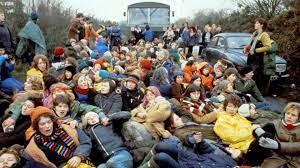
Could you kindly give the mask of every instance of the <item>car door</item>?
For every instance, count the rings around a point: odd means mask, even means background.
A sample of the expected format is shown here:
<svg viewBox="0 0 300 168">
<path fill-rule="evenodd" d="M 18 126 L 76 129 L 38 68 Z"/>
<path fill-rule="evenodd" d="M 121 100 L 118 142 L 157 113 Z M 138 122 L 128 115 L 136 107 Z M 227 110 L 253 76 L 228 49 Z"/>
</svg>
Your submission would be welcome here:
<svg viewBox="0 0 300 168">
<path fill-rule="evenodd" d="M 210 60 L 213 62 L 211 63 L 215 63 L 218 61 L 216 60 L 222 59 L 226 59 L 226 57 L 224 53 L 225 53 L 225 38 L 221 36 L 220 36 L 217 41 L 216 46 L 213 52 L 212 51 L 213 56 L 211 57 L 214 59 Z"/>
<path fill-rule="evenodd" d="M 207 61 L 212 62 L 210 61 L 214 59 L 213 57 L 215 54 L 214 53 L 216 49 L 216 44 L 218 40 L 218 36 L 214 36 L 216 37 L 213 37 L 211 41 L 207 47 L 204 51 L 204 54 Z"/>
</svg>

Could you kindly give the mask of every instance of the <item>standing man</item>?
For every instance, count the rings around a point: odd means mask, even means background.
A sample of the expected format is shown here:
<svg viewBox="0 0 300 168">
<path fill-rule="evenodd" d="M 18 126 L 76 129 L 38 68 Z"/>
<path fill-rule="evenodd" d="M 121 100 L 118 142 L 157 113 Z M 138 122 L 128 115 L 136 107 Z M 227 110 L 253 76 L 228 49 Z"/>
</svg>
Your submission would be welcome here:
<svg viewBox="0 0 300 168">
<path fill-rule="evenodd" d="M 69 25 L 68 39 L 70 40 L 71 39 L 75 39 L 76 41 L 77 42 L 82 39 L 84 38 L 84 23 L 83 19 L 84 17 L 82 13 L 78 13 L 75 18 L 72 18 Z"/>
<path fill-rule="evenodd" d="M 1 8 L 0 10 L 0 43 L 2 43 L 4 48 L 5 48 L 6 53 L 12 53 L 14 49 L 14 44 L 12 35 L 10 30 L 6 24 L 5 23 L 5 15 L 3 10 Z"/>
<path fill-rule="evenodd" d="M 115 22 L 113 22 L 111 27 L 109 27 L 107 31 L 108 31 L 108 35 L 110 38 L 110 48 L 114 47 L 112 46 L 117 46 L 119 47 L 121 43 L 121 30 L 117 23 Z"/>
</svg>

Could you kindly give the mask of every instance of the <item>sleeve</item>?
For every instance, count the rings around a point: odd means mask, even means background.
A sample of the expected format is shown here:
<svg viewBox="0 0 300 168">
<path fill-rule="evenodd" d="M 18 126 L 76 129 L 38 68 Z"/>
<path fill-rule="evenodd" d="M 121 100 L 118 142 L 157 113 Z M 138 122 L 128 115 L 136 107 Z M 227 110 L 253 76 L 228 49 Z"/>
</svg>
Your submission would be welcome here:
<svg viewBox="0 0 300 168">
<path fill-rule="evenodd" d="M 99 34 L 95 31 L 93 27 L 91 29 L 91 33 L 95 36 L 99 36 Z"/>
<path fill-rule="evenodd" d="M 118 112 L 120 112 L 122 109 L 122 97 L 119 95 L 115 95 L 113 99 L 113 103 L 108 113 L 111 114 Z"/>
<path fill-rule="evenodd" d="M 239 124 L 228 121 L 228 118 L 226 118 L 222 116 L 220 116 L 216 122 L 214 128 L 213 128 L 215 133 L 224 141 L 231 143 L 236 143 L 247 140 L 248 138 L 252 136 L 252 129 L 250 126 L 248 127 L 243 124 L 244 123 L 239 122 Z"/>
<path fill-rule="evenodd" d="M 283 153 L 296 154 L 300 152 L 300 143 L 298 142 L 279 142 L 280 146 L 280 151 Z"/>
<path fill-rule="evenodd" d="M 79 156 L 88 157 L 90 154 L 92 147 L 92 143 L 90 137 L 85 134 L 83 130 L 79 129 L 75 129 L 77 130 L 78 138 L 80 145 L 78 146 L 77 147 L 74 153 Z"/>
<path fill-rule="evenodd" d="M 166 101 L 160 101 L 157 106 L 159 106 L 155 109 L 152 110 L 154 111 L 148 112 L 146 120 L 146 122 L 150 123 L 157 122 L 162 122 L 164 121 L 170 116 L 171 112 L 170 108 L 170 104 L 165 100 Z"/>
<path fill-rule="evenodd" d="M 172 84 L 171 89 L 171 97 L 176 99 L 179 100 L 182 96 L 180 93 L 180 85 L 176 84 Z"/>
<path fill-rule="evenodd" d="M 91 105 L 87 104 L 82 104 L 77 101 L 76 103 L 80 104 L 79 105 L 79 109 L 77 113 L 74 113 L 77 115 L 72 117 L 75 117 L 79 115 L 77 114 L 86 114 L 86 113 L 91 111 L 94 112 L 98 113 L 99 117 L 101 118 L 105 116 L 105 114 L 104 114 L 102 109 L 96 106 Z"/>
<path fill-rule="evenodd" d="M 255 50 L 256 53 L 261 53 L 269 51 L 271 47 L 272 40 L 271 40 L 269 35 L 265 32 L 261 34 L 261 41 L 263 45 L 263 47 L 257 48 Z"/>
<path fill-rule="evenodd" d="M 252 86 L 250 82 L 246 82 L 244 83 L 240 80 L 242 79 L 239 79 L 235 81 L 235 89 L 238 91 L 243 93 L 248 92 L 252 89 L 253 85 Z"/>
<path fill-rule="evenodd" d="M 257 87 L 256 83 L 253 88 L 253 97 L 260 102 L 266 101 L 265 100 L 260 91 Z"/>
<path fill-rule="evenodd" d="M 203 140 L 199 143 L 197 144 L 196 145 L 194 149 L 195 153 L 202 154 L 209 153 L 213 153 L 215 150 L 207 143 Z"/>
</svg>

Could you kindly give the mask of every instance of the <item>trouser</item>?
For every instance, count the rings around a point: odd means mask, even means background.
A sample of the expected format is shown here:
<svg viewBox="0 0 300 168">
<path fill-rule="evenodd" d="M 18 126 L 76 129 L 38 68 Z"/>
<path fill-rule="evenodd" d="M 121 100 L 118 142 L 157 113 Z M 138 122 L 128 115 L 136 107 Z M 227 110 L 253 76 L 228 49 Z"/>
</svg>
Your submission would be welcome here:
<svg viewBox="0 0 300 168">
<path fill-rule="evenodd" d="M 120 150 L 115 153 L 109 158 L 107 162 L 99 165 L 98 168 L 132 168 L 133 166 L 133 159 L 129 152 L 126 150 Z"/>
<path fill-rule="evenodd" d="M 20 91 L 24 90 L 24 84 L 14 78 L 8 78 L 4 80 L 4 82 L 3 80 L 1 85 L 0 87 L 3 92 L 7 94 L 12 94 L 15 88 L 17 90 L 15 91 Z"/>
<path fill-rule="evenodd" d="M 180 168 L 180 166 L 178 162 L 178 154 L 179 150 L 176 145 L 177 144 L 172 144 L 164 143 L 164 142 L 156 145 L 155 150 L 156 154 L 153 158 L 155 162 L 159 167 L 168 168 Z"/>
</svg>

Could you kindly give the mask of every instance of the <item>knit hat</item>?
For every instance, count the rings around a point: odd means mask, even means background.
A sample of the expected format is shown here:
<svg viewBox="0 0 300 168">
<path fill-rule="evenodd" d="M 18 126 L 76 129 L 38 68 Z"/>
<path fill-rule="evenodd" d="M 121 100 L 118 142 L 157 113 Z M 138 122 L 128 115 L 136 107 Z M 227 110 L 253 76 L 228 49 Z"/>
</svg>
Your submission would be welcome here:
<svg viewBox="0 0 300 168">
<path fill-rule="evenodd" d="M 82 58 L 89 57 L 89 55 L 87 51 L 83 50 L 81 51 L 80 52 L 80 57 Z"/>
<path fill-rule="evenodd" d="M 88 121 L 87 123 L 88 118 L 99 118 L 99 115 L 95 112 L 91 112 L 93 111 L 86 113 L 82 118 L 82 122 L 83 126 L 84 126 L 88 125 Z"/>
<path fill-rule="evenodd" d="M 218 90 L 224 90 L 226 86 L 230 83 L 228 80 L 222 80 L 219 84 L 218 88 L 220 89 Z"/>
<path fill-rule="evenodd" d="M 125 46 L 121 47 L 120 51 L 125 51 L 127 54 L 129 51 L 128 47 L 123 47 Z"/>
<path fill-rule="evenodd" d="M 52 111 L 48 108 L 42 106 L 38 106 L 38 107 L 31 109 L 31 113 L 30 115 L 31 119 L 31 123 L 35 123 L 36 121 L 41 115 L 46 114 L 54 115 L 53 111 Z"/>
<path fill-rule="evenodd" d="M 147 86 L 145 93 L 148 91 L 151 91 L 156 97 L 161 96 L 161 94 L 158 88 L 154 86 L 149 86 L 148 88 Z"/>
<path fill-rule="evenodd" d="M 109 79 L 110 77 L 110 73 L 109 75 L 108 71 L 104 70 L 99 70 L 98 72 L 99 76 L 103 79 Z"/>
<path fill-rule="evenodd" d="M 31 20 L 37 20 L 38 18 L 38 14 L 36 12 L 32 12 L 30 16 Z"/>
<path fill-rule="evenodd" d="M 87 63 L 85 61 L 81 60 L 77 63 L 79 64 L 78 66 L 78 70 L 80 73 L 83 69 L 88 67 Z"/>
<path fill-rule="evenodd" d="M 250 104 L 242 104 L 239 108 L 238 110 L 238 114 L 244 117 L 250 117 L 251 115 L 251 108 L 255 108 L 254 103 L 253 106 Z"/>
<path fill-rule="evenodd" d="M 253 69 L 251 66 L 246 66 L 242 68 L 239 72 L 239 74 L 243 77 L 250 72 L 254 70 Z"/>
<path fill-rule="evenodd" d="M 54 50 L 54 55 L 59 56 L 63 54 L 64 54 L 64 48 L 60 47 L 56 47 Z"/>
<path fill-rule="evenodd" d="M 72 73 L 72 75 L 75 75 L 76 73 L 76 67 L 70 65 L 70 66 L 65 67 L 65 71 L 68 71 Z"/>
<path fill-rule="evenodd" d="M 131 81 L 137 84 L 138 84 L 140 79 L 139 78 L 137 75 L 133 74 L 129 74 L 126 80 L 127 81 Z"/>
<path fill-rule="evenodd" d="M 172 59 L 173 57 L 173 62 L 178 63 L 180 60 L 179 54 L 176 52 L 176 49 L 172 49 L 171 53 Z"/>
<path fill-rule="evenodd" d="M 182 48 L 178 48 L 177 50 L 179 54 L 182 50 L 183 51 L 185 50 Z"/>
<path fill-rule="evenodd" d="M 107 62 L 111 62 L 112 56 L 112 54 L 108 51 L 106 51 L 103 55 L 104 60 Z"/>
<path fill-rule="evenodd" d="M 143 58 L 140 62 L 141 69 L 142 68 L 147 69 L 147 70 L 151 70 L 152 66 L 152 60 L 144 59 Z"/>
</svg>

